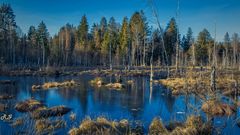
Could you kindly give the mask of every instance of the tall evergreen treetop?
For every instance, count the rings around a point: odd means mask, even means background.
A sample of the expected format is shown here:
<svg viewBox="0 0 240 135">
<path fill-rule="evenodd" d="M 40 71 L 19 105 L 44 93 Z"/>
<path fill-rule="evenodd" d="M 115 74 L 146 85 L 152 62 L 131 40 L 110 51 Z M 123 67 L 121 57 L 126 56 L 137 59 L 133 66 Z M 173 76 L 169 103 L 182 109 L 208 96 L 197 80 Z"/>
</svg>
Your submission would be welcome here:
<svg viewBox="0 0 240 135">
<path fill-rule="evenodd" d="M 39 40 L 40 44 L 46 46 L 48 44 L 49 34 L 46 26 L 44 22 L 43 21 L 39 24 L 37 32 L 38 37 L 37 35 L 38 39 L 38 42 Z"/>
<path fill-rule="evenodd" d="M 88 39 L 88 28 L 89 30 L 88 25 L 87 19 L 85 14 L 84 16 L 82 16 L 80 24 L 78 27 L 77 33 L 78 37 L 78 42 L 79 42 L 81 46 L 85 46 Z"/>
<path fill-rule="evenodd" d="M 128 44 L 129 40 L 129 28 L 128 21 L 127 17 L 124 17 L 122 24 L 121 30 L 120 33 L 120 51 L 122 56 L 123 54 L 127 53 L 126 50 L 128 46 L 129 42 Z"/>
<path fill-rule="evenodd" d="M 17 26 L 15 20 L 15 16 L 13 11 L 10 5 L 8 4 L 2 4 L 0 7 L 0 30 L 8 31 L 11 27 L 11 29 L 15 29 Z"/>
<path fill-rule="evenodd" d="M 176 51 L 175 47 L 177 42 L 177 36 L 180 34 L 176 33 L 178 32 L 177 27 L 177 26 L 175 18 L 171 18 L 171 19 L 167 25 L 164 35 L 164 39 L 167 55 L 168 53 L 169 58 L 168 58 L 171 63 L 171 55 L 174 55 L 172 54 Z"/>
</svg>

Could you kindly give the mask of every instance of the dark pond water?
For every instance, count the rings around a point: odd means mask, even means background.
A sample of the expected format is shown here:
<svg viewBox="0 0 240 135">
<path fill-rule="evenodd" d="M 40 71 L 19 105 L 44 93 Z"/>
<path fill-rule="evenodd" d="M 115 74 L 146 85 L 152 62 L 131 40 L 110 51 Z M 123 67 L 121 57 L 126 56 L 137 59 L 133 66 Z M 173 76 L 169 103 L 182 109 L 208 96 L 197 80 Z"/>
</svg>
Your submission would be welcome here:
<svg viewBox="0 0 240 135">
<path fill-rule="evenodd" d="M 86 75 L 87 76 L 73 77 L 60 77 L 56 78 L 52 77 L 0 77 L 0 80 L 15 80 L 17 85 L 0 85 L 0 95 L 5 94 L 14 95 L 16 98 L 9 100 L 1 100 L 0 103 L 8 104 L 8 108 L 5 112 L 1 112 L 0 115 L 7 114 L 12 114 L 14 120 L 20 117 L 24 117 L 24 124 L 18 127 L 11 127 L 10 122 L 0 121 L 0 135 L 23 134 L 34 134 L 34 121 L 30 119 L 26 113 L 20 113 L 15 110 L 14 107 L 16 103 L 32 97 L 45 103 L 49 107 L 61 105 L 64 105 L 72 108 L 72 112 L 76 114 L 77 118 L 74 122 L 69 119 L 70 112 L 62 117 L 49 118 L 52 119 L 64 119 L 67 123 L 66 128 L 57 130 L 53 133 L 58 134 L 67 134 L 70 128 L 74 127 L 78 127 L 81 121 L 82 120 L 87 117 L 95 118 L 99 116 L 104 116 L 112 120 L 117 120 L 126 119 L 130 120 L 132 125 L 139 124 L 139 123 L 144 126 L 144 132 L 147 133 L 150 122 L 156 117 L 161 118 L 165 125 L 169 123 L 169 122 L 176 121 L 184 122 L 189 115 L 200 115 L 206 120 L 206 115 L 201 110 L 201 100 L 197 97 L 193 95 L 173 97 L 166 88 L 158 84 L 154 84 L 150 87 L 149 78 L 145 77 L 141 77 L 123 78 L 123 83 L 131 79 L 136 82 L 132 85 L 127 85 L 126 89 L 121 91 L 104 89 L 95 88 L 89 85 L 89 81 L 95 77 Z M 217 134 L 218 130 L 222 134 L 232 135 L 240 133 L 240 128 L 237 126 L 236 121 L 239 114 L 239 108 L 237 113 L 229 117 L 215 117 L 213 120 L 215 130 L 213 134 Z M 52 89 L 44 91 L 33 92 L 30 87 L 34 84 L 42 84 L 45 82 L 70 80 L 73 79 L 80 83 L 80 87 L 65 89 Z M 109 77 L 104 79 L 108 82 L 115 80 Z M 223 97 L 226 102 L 229 102 L 227 98 Z"/>
</svg>

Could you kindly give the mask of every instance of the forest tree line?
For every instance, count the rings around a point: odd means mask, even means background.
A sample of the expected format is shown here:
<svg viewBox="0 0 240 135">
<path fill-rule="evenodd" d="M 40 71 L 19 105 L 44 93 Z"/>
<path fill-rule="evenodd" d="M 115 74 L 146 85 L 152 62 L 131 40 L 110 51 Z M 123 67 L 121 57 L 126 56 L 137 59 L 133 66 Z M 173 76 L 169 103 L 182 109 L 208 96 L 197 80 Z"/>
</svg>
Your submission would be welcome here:
<svg viewBox="0 0 240 135">
<path fill-rule="evenodd" d="M 60 28 L 58 33 L 53 36 L 50 36 L 46 25 L 43 21 L 37 26 L 31 26 L 26 34 L 22 33 L 15 20 L 15 16 L 13 10 L 9 4 L 2 4 L 0 7 L 0 63 L 2 64 L 23 66 L 30 67 L 55 66 L 142 66 L 146 66 L 150 65 L 152 54 L 153 56 L 153 64 L 158 66 L 171 65 L 175 65 L 176 52 L 179 51 L 179 66 L 186 66 L 211 65 L 215 60 L 217 65 L 225 68 L 232 67 L 238 67 L 240 64 L 240 43 L 238 33 L 231 35 L 227 32 L 224 37 L 224 42 L 216 42 L 207 29 L 203 29 L 195 39 L 192 30 L 189 26 L 187 33 L 183 35 L 180 35 L 176 21 L 173 17 L 165 28 L 155 29 L 149 26 L 147 19 L 143 11 L 135 12 L 130 18 L 124 17 L 121 23 L 117 23 L 113 16 L 108 21 L 104 16 L 99 22 L 89 26 L 87 18 L 85 15 L 81 18 L 78 26 L 74 26 L 68 23 Z M 175 49 L 177 45 L 179 45 L 179 49 Z M 216 48 L 213 47 L 215 43 Z"/>
</svg>

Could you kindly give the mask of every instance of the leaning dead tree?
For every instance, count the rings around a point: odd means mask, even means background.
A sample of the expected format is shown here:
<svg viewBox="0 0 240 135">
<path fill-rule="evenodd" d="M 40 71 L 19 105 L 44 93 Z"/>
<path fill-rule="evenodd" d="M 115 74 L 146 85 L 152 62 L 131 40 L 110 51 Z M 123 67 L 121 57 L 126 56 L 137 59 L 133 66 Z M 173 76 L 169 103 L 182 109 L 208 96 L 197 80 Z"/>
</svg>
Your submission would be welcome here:
<svg viewBox="0 0 240 135">
<path fill-rule="evenodd" d="M 148 0 L 150 6 L 152 10 L 153 15 L 156 19 L 157 25 L 160 31 L 160 36 L 161 40 L 164 53 L 164 55 L 166 59 L 167 72 L 167 76 L 169 79 L 170 73 L 169 65 L 168 56 L 166 50 L 166 49 L 163 36 L 163 32 L 162 31 L 160 22 L 158 13 L 157 12 L 156 8 L 154 4 L 153 0 Z"/>
</svg>

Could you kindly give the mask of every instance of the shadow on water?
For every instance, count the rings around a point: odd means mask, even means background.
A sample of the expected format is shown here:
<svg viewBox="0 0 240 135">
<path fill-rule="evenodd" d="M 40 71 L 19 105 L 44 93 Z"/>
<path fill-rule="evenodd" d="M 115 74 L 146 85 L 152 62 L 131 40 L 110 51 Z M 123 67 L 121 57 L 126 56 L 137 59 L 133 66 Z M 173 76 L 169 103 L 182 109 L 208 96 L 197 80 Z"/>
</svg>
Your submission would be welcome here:
<svg viewBox="0 0 240 135">
<path fill-rule="evenodd" d="M 194 114 L 199 114 L 206 119 L 206 115 L 201 110 L 201 101 L 197 96 L 193 95 L 172 96 L 166 88 L 158 84 L 149 84 L 149 78 L 143 77 L 127 77 L 123 78 L 123 81 L 126 86 L 124 90 L 111 90 L 104 88 L 97 88 L 90 85 L 89 81 L 94 78 L 93 76 L 83 75 L 85 76 L 72 77 L 68 76 L 55 78 L 45 77 L 0 77 L 1 81 L 7 79 L 17 81 L 16 85 L 0 85 L 0 91 L 1 95 L 6 94 L 15 96 L 10 100 L 0 100 L 0 103 L 9 105 L 6 111 L 0 113 L 12 114 L 14 119 L 21 117 L 26 117 L 27 124 L 26 124 L 19 128 L 13 128 L 9 122 L 0 121 L 0 134 L 15 134 L 20 131 L 23 132 L 34 132 L 33 129 L 34 122 L 29 119 L 25 114 L 17 112 L 14 108 L 16 103 L 32 97 L 43 102 L 46 106 L 51 107 L 53 106 L 64 105 L 73 109 L 72 112 L 76 114 L 77 118 L 74 122 L 69 119 L 69 114 L 63 116 L 62 119 L 66 120 L 67 124 L 66 128 L 58 130 L 58 134 L 66 134 L 70 128 L 79 126 L 81 120 L 82 120 L 88 116 L 95 118 L 99 116 L 104 116 L 110 119 L 115 120 L 126 119 L 130 120 L 133 124 L 140 121 L 144 127 L 146 133 L 153 118 L 158 117 L 166 124 L 173 121 L 178 121 L 182 122 L 186 120 L 187 116 Z M 42 84 L 45 82 L 70 80 L 72 79 L 76 80 L 81 86 L 74 88 L 56 88 L 48 90 L 37 91 L 33 92 L 30 87 L 34 84 Z M 237 114 L 228 118 L 224 117 L 215 117 L 213 120 L 214 126 L 223 128 L 222 133 L 235 134 L 240 132 L 240 130 L 234 121 L 236 120 L 239 113 L 239 108 Z M 103 79 L 108 82 L 115 81 L 114 78 L 107 77 Z M 127 80 L 133 80 L 134 84 L 127 84 Z M 56 120 L 60 118 L 52 118 Z"/>
</svg>

